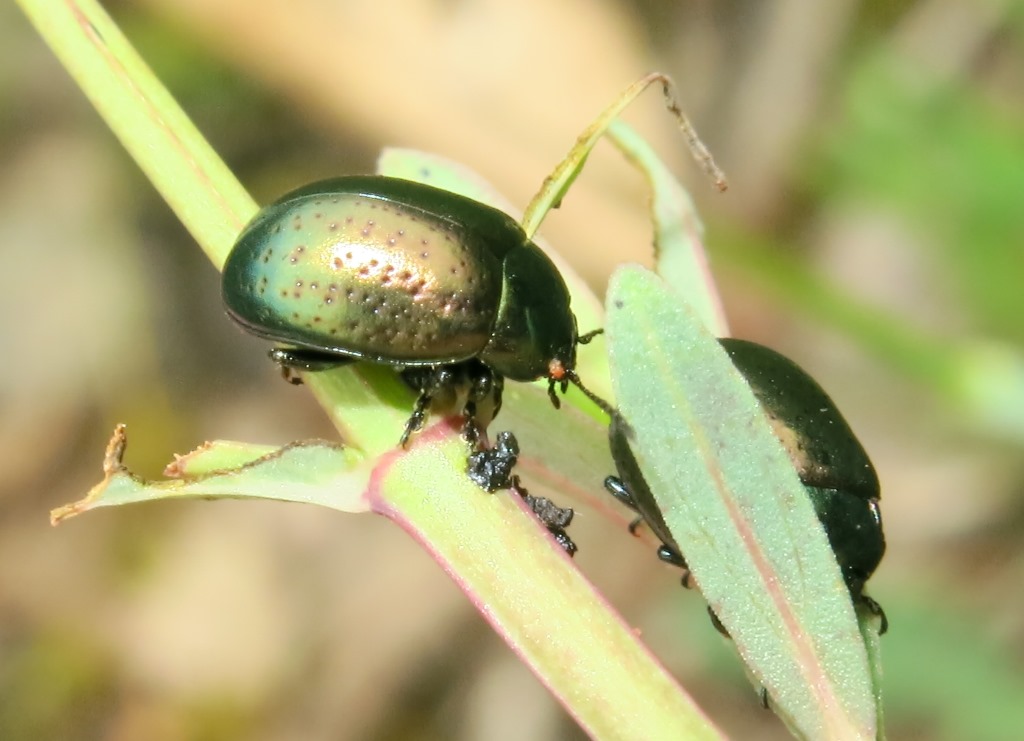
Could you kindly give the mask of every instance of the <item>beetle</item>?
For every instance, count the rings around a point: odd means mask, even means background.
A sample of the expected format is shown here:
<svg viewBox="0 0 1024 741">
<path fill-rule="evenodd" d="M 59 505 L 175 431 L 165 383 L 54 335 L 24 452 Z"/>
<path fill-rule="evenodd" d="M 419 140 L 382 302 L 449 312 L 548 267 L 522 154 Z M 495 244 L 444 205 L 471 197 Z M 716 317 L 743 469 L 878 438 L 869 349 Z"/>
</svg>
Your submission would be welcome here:
<svg viewBox="0 0 1024 741">
<path fill-rule="evenodd" d="M 880 617 L 880 635 L 888 630 L 888 621 L 880 605 L 864 593 L 865 584 L 879 564 L 886 548 L 879 505 L 880 485 L 874 467 L 856 436 L 822 387 L 790 359 L 760 344 L 738 339 L 724 338 L 718 340 L 753 390 L 775 434 L 789 454 L 827 536 L 853 601 Z M 609 431 L 610 448 L 618 475 L 605 478 L 605 489 L 640 516 L 630 527 L 632 532 L 642 521 L 662 543 L 658 551 L 660 559 L 687 569 L 683 553 L 670 531 L 628 442 L 632 434 L 627 421 L 617 412 L 612 415 Z M 688 587 L 688 570 L 682 582 Z M 712 613 L 715 626 L 724 631 Z"/>
<path fill-rule="evenodd" d="M 318 371 L 358 360 L 395 366 L 419 395 L 400 442 L 421 426 L 431 399 L 457 382 L 470 387 L 466 422 L 473 424 L 473 404 L 489 396 L 500 406 L 501 378 L 527 382 L 546 376 L 551 403 L 558 408 L 557 385 L 564 394 L 570 381 L 590 396 L 575 372 L 577 347 L 598 333 L 579 336 L 567 286 L 554 264 L 510 216 L 492 207 L 428 185 L 392 177 L 364 175 L 328 179 L 294 190 L 259 211 L 240 234 L 223 268 L 222 295 L 230 317 L 257 336 L 287 345 L 270 353 L 283 368 Z"/>
</svg>

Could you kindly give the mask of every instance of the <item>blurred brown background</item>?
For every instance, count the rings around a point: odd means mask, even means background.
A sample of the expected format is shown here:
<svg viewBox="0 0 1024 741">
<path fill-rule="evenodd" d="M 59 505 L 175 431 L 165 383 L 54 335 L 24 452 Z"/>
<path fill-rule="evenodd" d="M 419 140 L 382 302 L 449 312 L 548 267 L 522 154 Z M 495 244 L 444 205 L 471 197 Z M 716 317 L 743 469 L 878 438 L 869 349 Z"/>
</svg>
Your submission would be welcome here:
<svg viewBox="0 0 1024 741">
<path fill-rule="evenodd" d="M 652 68 L 674 75 L 686 108 L 731 179 L 729 193 L 717 196 L 693 165 L 654 92 L 627 115 L 689 184 L 708 227 L 707 240 L 735 334 L 771 345 L 802 363 L 831 392 L 880 468 L 889 551 L 869 590 L 886 608 L 893 628 L 883 641 L 890 738 L 1013 739 L 1024 725 L 1024 497 L 1024 360 L 1024 4 L 1006 1 L 796 2 L 625 0 L 351 0 L 253 3 L 236 0 L 151 0 L 107 5 L 124 30 L 258 200 L 326 175 L 372 171 L 376 151 L 385 143 L 423 148 L 467 163 L 523 206 L 584 125 L 628 83 Z M 572 739 L 582 734 L 423 552 L 386 521 L 276 503 L 177 503 L 104 510 L 51 530 L 47 510 L 80 496 L 99 479 L 103 447 L 115 421 L 130 425 L 129 466 L 155 476 L 173 454 L 215 437 L 272 443 L 333 434 L 308 394 L 279 382 L 260 342 L 244 336 L 222 315 L 217 275 L 14 6 L 0 6 L 0 335 L 0 739 Z M 582 510 L 571 531 L 582 548 L 577 560 L 720 725 L 735 738 L 786 738 L 774 715 L 761 711 L 731 649 L 708 625 L 700 598 L 677 588 L 677 575 L 598 514 Z M 616 262 L 650 260 L 644 182 L 603 145 L 543 233 L 600 291 Z"/>
</svg>

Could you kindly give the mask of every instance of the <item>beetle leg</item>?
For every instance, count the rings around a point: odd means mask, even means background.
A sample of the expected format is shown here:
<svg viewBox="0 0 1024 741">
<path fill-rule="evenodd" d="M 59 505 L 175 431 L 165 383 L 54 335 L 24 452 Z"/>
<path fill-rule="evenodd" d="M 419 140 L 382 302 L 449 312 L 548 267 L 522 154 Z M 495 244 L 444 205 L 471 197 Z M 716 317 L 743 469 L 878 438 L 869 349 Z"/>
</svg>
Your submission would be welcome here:
<svg viewBox="0 0 1024 741">
<path fill-rule="evenodd" d="M 463 435 L 471 447 L 475 447 L 480 437 L 481 430 L 477 418 L 477 404 L 490 398 L 492 402 L 491 421 L 496 417 L 502 403 L 503 378 L 481 363 L 475 363 L 470 362 L 464 367 L 469 377 L 469 386 L 468 397 L 463 409 L 464 424 L 463 429 Z"/>
<path fill-rule="evenodd" d="M 411 368 L 403 371 L 403 379 L 415 389 L 419 391 L 419 395 L 415 403 L 412 413 L 407 421 L 402 435 L 400 439 L 400 447 L 405 447 L 412 433 L 422 428 L 429 408 L 434 397 L 441 392 L 452 387 L 455 382 L 455 374 L 451 366 L 436 366 L 428 368 Z"/>
<path fill-rule="evenodd" d="M 635 512 L 640 512 L 631 493 L 617 476 L 607 476 L 604 481 L 604 488 L 619 501 Z M 642 515 L 635 518 L 628 526 L 629 533 L 636 536 L 639 528 L 645 521 Z"/>
<path fill-rule="evenodd" d="M 618 477 L 612 476 L 607 476 L 604 481 L 604 488 L 619 501 L 635 512 L 639 512 L 637 506 L 632 494 Z M 630 532 L 635 534 L 635 527 L 631 523 L 630 528 Z"/>
<path fill-rule="evenodd" d="M 885 612 L 879 603 L 872 598 L 862 593 L 859 600 L 860 604 L 864 606 L 871 614 L 880 618 L 879 636 L 884 635 L 888 630 L 888 620 Z"/>
<path fill-rule="evenodd" d="M 469 399 L 463 407 L 463 416 L 462 437 L 468 443 L 471 450 L 476 448 L 481 436 L 481 430 L 479 425 L 476 420 L 477 411 L 475 402 Z"/>
<path fill-rule="evenodd" d="M 417 431 L 422 428 L 426 414 L 425 410 L 430 406 L 431 397 L 425 390 L 420 392 L 416 402 L 412 413 L 406 423 L 399 444 L 401 448 L 405 448 L 412 433 Z"/>
<path fill-rule="evenodd" d="M 686 589 L 692 589 L 692 573 L 689 569 L 685 558 L 675 549 L 663 543 L 657 550 L 658 558 L 664 562 L 681 569 L 682 573 L 680 580 L 682 586 Z"/>
<path fill-rule="evenodd" d="M 726 638 L 732 639 L 731 637 L 726 629 L 710 606 L 708 606 L 707 611 L 713 625 L 718 632 Z"/>
<path fill-rule="evenodd" d="M 577 344 L 587 344 L 595 338 L 595 337 L 604 333 L 604 328 L 598 328 L 577 337 Z"/>
<path fill-rule="evenodd" d="M 492 378 L 492 387 L 491 391 L 492 397 L 492 402 L 494 407 L 491 416 L 492 420 L 496 418 L 502 406 L 503 399 L 504 379 L 501 375 L 494 374 Z"/>
<path fill-rule="evenodd" d="M 683 588 L 691 589 L 691 573 L 684 558 L 675 548 L 663 543 L 659 548 L 657 552 L 659 559 L 683 570 L 681 581 Z M 618 477 L 608 476 L 604 481 L 604 488 L 619 501 L 634 511 L 639 512 L 633 495 Z M 631 534 L 635 535 L 639 527 L 646 522 L 641 515 L 633 520 L 628 527 Z"/>
<path fill-rule="evenodd" d="M 687 564 L 683 556 L 676 549 L 664 544 L 658 548 L 657 554 L 659 559 L 664 562 L 683 569 L 688 569 Z"/>
</svg>

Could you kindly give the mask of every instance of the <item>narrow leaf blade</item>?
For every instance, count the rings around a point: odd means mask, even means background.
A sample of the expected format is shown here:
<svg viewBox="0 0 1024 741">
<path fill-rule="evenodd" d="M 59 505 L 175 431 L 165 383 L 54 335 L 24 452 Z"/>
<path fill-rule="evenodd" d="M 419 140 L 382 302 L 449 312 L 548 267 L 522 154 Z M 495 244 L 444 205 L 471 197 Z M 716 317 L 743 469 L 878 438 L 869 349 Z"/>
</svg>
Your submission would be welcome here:
<svg viewBox="0 0 1024 741">
<path fill-rule="evenodd" d="M 394 520 L 428 548 L 502 637 L 558 698 L 593 739 L 722 739 L 722 735 L 560 549 L 541 533 L 539 521 L 525 509 L 521 499 L 506 491 L 487 496 L 457 472 L 464 465 L 465 445 L 449 430 L 447 442 L 436 436 L 444 431 L 441 425 L 428 429 L 408 452 L 383 462 L 372 482 L 370 497 L 376 509 Z"/>
<path fill-rule="evenodd" d="M 867 657 L 849 596 L 821 526 L 786 454 L 772 434 L 756 399 L 723 350 L 699 319 L 656 276 L 641 268 L 625 268 L 614 276 L 608 294 L 608 328 L 613 380 L 620 409 L 635 432 L 634 451 L 662 512 L 710 606 L 727 629 L 756 681 L 766 689 L 776 710 L 799 735 L 810 738 L 875 738 L 875 709 Z"/>
<path fill-rule="evenodd" d="M 66 519 L 97 508 L 166 499 L 197 498 L 255 498 L 315 504 L 351 513 L 369 511 L 369 505 L 364 496 L 370 473 L 361 456 L 336 444 L 318 440 L 298 442 L 267 452 L 263 446 L 248 446 L 242 443 L 210 443 L 199 450 L 175 461 L 167 468 L 183 477 L 159 481 L 148 481 L 134 475 L 122 463 L 127 440 L 124 425 L 118 425 L 108 445 L 104 460 L 104 479 L 80 500 L 51 511 L 51 523 L 56 525 Z M 215 461 L 224 462 L 246 462 L 214 470 L 210 464 Z M 193 475 L 186 475 L 191 466 Z"/>
<path fill-rule="evenodd" d="M 621 152 L 647 179 L 652 192 L 651 207 L 657 273 L 691 305 L 714 335 L 722 337 L 730 335 L 723 307 L 711 274 L 702 239 L 704 228 L 691 197 L 646 141 L 623 121 L 615 120 L 609 126 L 607 133 L 610 140 Z"/>
</svg>

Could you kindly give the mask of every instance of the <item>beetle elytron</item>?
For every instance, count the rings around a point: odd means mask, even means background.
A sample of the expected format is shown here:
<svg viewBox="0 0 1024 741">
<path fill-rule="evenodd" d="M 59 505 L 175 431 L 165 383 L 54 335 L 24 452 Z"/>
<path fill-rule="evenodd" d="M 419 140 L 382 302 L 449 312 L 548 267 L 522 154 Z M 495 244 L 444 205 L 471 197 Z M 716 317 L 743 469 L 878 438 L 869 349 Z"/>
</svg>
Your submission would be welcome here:
<svg viewBox="0 0 1024 741">
<path fill-rule="evenodd" d="M 593 336 L 579 336 L 566 285 L 555 266 L 513 219 L 499 210 L 458 195 L 416 182 L 381 176 L 349 176 L 315 183 L 292 192 L 260 211 L 241 233 L 223 268 L 223 296 L 230 316 L 251 333 L 289 346 L 271 353 L 286 369 L 319 370 L 358 360 L 390 365 L 402 369 L 420 396 L 402 437 L 402 443 L 420 426 L 432 398 L 454 382 L 468 385 L 467 420 L 472 423 L 476 403 L 490 395 L 499 407 L 502 377 L 522 382 L 547 377 L 550 400 L 558 408 L 556 385 L 564 392 L 570 381 L 584 390 L 575 371 L 577 346 Z"/>
</svg>

